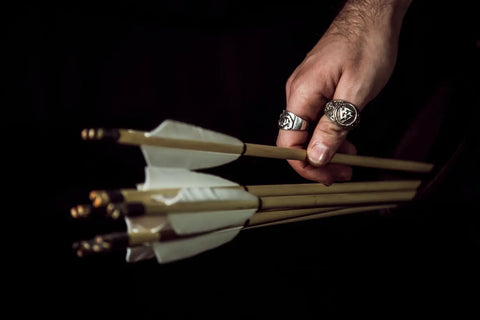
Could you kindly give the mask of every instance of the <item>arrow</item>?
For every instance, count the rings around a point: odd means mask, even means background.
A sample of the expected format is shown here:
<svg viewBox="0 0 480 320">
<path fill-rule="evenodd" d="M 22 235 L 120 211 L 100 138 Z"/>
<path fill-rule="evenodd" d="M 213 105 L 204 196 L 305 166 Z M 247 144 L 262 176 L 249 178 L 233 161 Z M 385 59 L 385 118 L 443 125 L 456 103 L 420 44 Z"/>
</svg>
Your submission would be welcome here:
<svg viewBox="0 0 480 320">
<path fill-rule="evenodd" d="M 176 121 L 167 120 L 150 132 L 122 129 L 86 129 L 81 132 L 84 140 L 108 140 L 123 144 L 140 146 L 147 164 L 145 182 L 136 186 L 138 190 L 125 190 L 115 194 L 93 193 L 93 208 L 77 207 L 71 214 L 78 216 L 95 212 L 100 207 L 113 217 L 124 217 L 127 227 L 127 233 L 162 233 L 164 241 L 154 241 L 142 246 L 128 246 L 126 259 L 131 262 L 153 257 L 163 263 L 185 258 L 212 249 L 232 240 L 249 221 L 261 223 L 282 217 L 292 219 L 299 219 L 306 213 L 301 210 L 332 211 L 332 206 L 386 204 L 410 201 L 415 197 L 416 187 L 388 191 L 387 183 L 381 191 L 373 190 L 367 183 L 356 185 L 356 191 L 348 184 L 342 184 L 343 192 L 331 193 L 336 187 L 322 191 L 320 185 L 298 185 L 292 196 L 292 186 L 281 185 L 271 186 L 243 186 L 219 177 L 190 171 L 196 169 L 210 168 L 234 161 L 241 156 L 251 156 L 284 159 L 306 160 L 306 151 L 302 150 L 246 143 L 227 135 Z M 366 167 L 417 172 L 429 172 L 434 166 L 430 164 L 403 160 L 337 154 L 331 162 Z M 84 244 L 87 248 L 102 248 L 108 241 Z"/>
<path fill-rule="evenodd" d="M 258 197 L 294 195 L 323 194 L 380 191 L 395 191 L 416 189 L 421 185 L 421 180 L 395 180 L 393 181 L 382 181 L 350 182 L 336 183 L 328 186 L 318 183 L 292 184 L 262 185 L 237 186 L 225 187 L 224 186 L 214 187 L 214 189 L 221 188 L 232 188 L 244 190 L 253 194 Z M 165 197 L 174 197 L 182 190 L 178 188 L 172 188 L 170 189 L 152 189 L 145 191 L 140 191 L 136 189 L 95 190 L 90 193 L 90 197 L 94 207 L 99 207 L 106 206 L 111 203 L 132 202 L 138 202 L 149 201 L 154 195 L 162 195 Z"/>
<path fill-rule="evenodd" d="M 165 120 L 156 128 L 149 132 L 127 129 L 84 129 L 81 135 L 84 140 L 108 140 L 123 144 L 140 146 L 148 166 L 173 167 L 182 167 L 194 170 L 215 167 L 234 161 L 241 156 L 249 156 L 307 161 L 307 155 L 306 150 L 248 143 L 243 142 L 236 138 L 217 132 L 192 125 L 172 120 Z M 372 168 L 422 173 L 432 172 L 433 164 L 421 162 L 337 153 L 330 162 L 333 163 Z"/>
<path fill-rule="evenodd" d="M 244 197 L 240 199 L 246 193 L 239 190 L 218 189 L 206 188 L 184 188 L 175 197 L 175 202 L 163 201 L 162 196 L 158 196 L 154 195 L 150 201 L 127 203 L 112 203 L 107 206 L 107 212 L 111 217 L 116 218 L 122 216 L 132 217 L 145 215 L 149 216 L 173 214 L 189 214 L 193 212 L 204 212 L 232 210 L 253 210 L 257 211 L 278 209 L 285 208 L 302 208 L 339 206 L 368 204 L 371 203 L 385 203 L 409 201 L 413 199 L 416 194 L 415 190 L 384 192 L 383 191 L 375 192 L 342 193 L 334 194 L 312 195 L 284 196 L 258 197 Z M 215 194 L 211 201 L 200 200 L 195 196 L 198 194 Z"/>
<path fill-rule="evenodd" d="M 199 254 L 194 248 L 201 242 L 205 251 L 217 247 L 230 241 L 238 235 L 241 230 L 246 230 L 288 223 L 318 219 L 349 214 L 396 208 L 396 204 L 389 204 L 387 205 L 381 205 L 354 207 L 348 208 L 309 209 L 303 210 L 303 214 L 297 218 L 295 215 L 301 212 L 297 212 L 292 216 L 287 216 L 279 219 L 278 216 L 273 215 L 266 219 L 255 221 L 251 220 L 243 227 L 229 228 L 213 232 L 193 235 L 181 236 L 169 229 L 154 232 L 150 231 L 126 232 L 119 232 L 96 236 L 93 240 L 82 241 L 74 244 L 74 248 L 79 256 L 95 253 L 99 253 L 125 249 L 132 250 L 143 251 L 144 254 L 140 260 L 156 257 L 159 263 L 164 263 L 171 262 L 191 256 Z M 293 210 L 281 212 L 283 213 L 293 212 Z"/>
<path fill-rule="evenodd" d="M 308 213 L 305 208 L 312 207 L 309 213 L 332 210 L 331 206 L 344 206 L 348 204 L 358 204 L 384 203 L 388 204 L 412 200 L 420 181 L 397 182 L 404 190 L 396 191 L 354 192 L 346 194 L 346 190 L 362 191 L 361 186 L 368 186 L 372 190 L 380 186 L 394 190 L 395 182 L 346 183 L 332 188 L 317 184 L 303 184 L 305 195 L 288 195 L 274 196 L 275 192 L 282 194 L 291 193 L 295 185 L 279 185 L 270 188 L 266 186 L 251 186 L 247 188 L 270 196 L 258 196 L 233 182 L 213 175 L 177 168 L 145 167 L 145 182 L 137 186 L 138 190 L 127 191 L 134 197 L 143 196 L 142 202 L 109 203 L 107 210 L 112 217 L 124 217 L 127 225 L 127 231 L 131 233 L 158 233 L 171 232 L 168 241 L 155 241 L 147 246 L 129 246 L 127 250 L 127 261 L 132 262 L 154 257 L 162 263 L 178 260 L 212 249 L 232 240 L 249 221 L 253 225 L 281 219 L 303 216 Z M 99 243 L 85 243 L 77 249 L 81 252 L 111 248 L 103 242 Z M 343 193 L 308 194 L 322 189 L 329 192 L 343 190 Z M 289 210 L 270 210 L 288 208 Z"/>
<path fill-rule="evenodd" d="M 339 183 L 328 186 L 316 183 L 280 185 L 241 186 L 234 182 L 210 174 L 194 172 L 184 169 L 145 167 L 146 178 L 141 190 L 99 191 L 92 191 L 90 195 L 95 207 L 106 206 L 106 212 L 111 218 L 165 215 L 175 231 L 180 234 L 195 233 L 219 229 L 236 225 L 242 225 L 252 214 L 274 209 L 342 206 L 412 200 L 421 181 L 417 180 L 356 182 Z M 229 215 L 227 211 L 237 211 Z M 168 188 L 159 188 L 164 185 Z"/>
</svg>

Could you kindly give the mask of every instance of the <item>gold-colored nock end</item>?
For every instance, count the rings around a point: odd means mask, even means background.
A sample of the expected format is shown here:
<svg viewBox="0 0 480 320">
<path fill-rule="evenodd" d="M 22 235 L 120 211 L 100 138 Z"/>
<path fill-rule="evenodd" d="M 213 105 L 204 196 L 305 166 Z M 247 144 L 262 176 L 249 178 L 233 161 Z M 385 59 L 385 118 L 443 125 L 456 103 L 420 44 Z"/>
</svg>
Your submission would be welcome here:
<svg viewBox="0 0 480 320">
<path fill-rule="evenodd" d="M 125 210 L 122 208 L 125 207 L 121 204 L 109 203 L 106 208 L 107 215 L 113 219 L 117 219 L 121 217 L 124 213 Z"/>
<path fill-rule="evenodd" d="M 79 218 L 86 218 L 92 216 L 105 216 L 106 214 L 106 208 L 105 206 L 95 207 L 91 205 L 87 204 L 80 204 L 70 209 L 71 216 L 76 219 Z"/>
<path fill-rule="evenodd" d="M 89 194 L 89 199 L 93 201 L 97 196 L 98 191 L 94 190 L 92 190 Z"/>
<path fill-rule="evenodd" d="M 89 197 L 92 202 L 93 206 L 97 208 L 104 206 L 106 206 L 110 201 L 109 197 L 107 192 L 103 191 L 100 191 L 94 190 L 90 192 Z"/>
<path fill-rule="evenodd" d="M 112 246 L 109 242 L 104 241 L 102 237 L 101 236 L 97 236 L 92 240 L 86 240 L 75 243 L 73 247 L 76 252 L 77 257 L 83 257 L 87 255 L 99 253 L 106 252 L 111 250 Z"/>
<path fill-rule="evenodd" d="M 71 208 L 70 212 L 72 217 L 75 218 L 84 218 L 89 216 L 90 215 L 92 211 L 90 206 L 88 205 L 78 205 L 76 206 Z"/>
<path fill-rule="evenodd" d="M 88 129 L 83 129 L 81 132 L 81 137 L 83 140 L 87 140 L 88 138 Z"/>
<path fill-rule="evenodd" d="M 100 128 L 100 129 L 89 128 L 87 129 L 83 129 L 81 132 L 81 136 L 83 140 L 101 140 L 104 136 L 104 130 Z"/>
<path fill-rule="evenodd" d="M 79 217 L 78 211 L 77 207 L 73 207 L 70 209 L 70 213 L 72 217 L 76 219 L 77 218 Z"/>
<path fill-rule="evenodd" d="M 91 249 L 90 243 L 87 241 L 81 241 L 81 242 L 74 244 L 74 249 L 76 250 L 76 254 L 78 257 L 82 257 L 86 255 Z"/>
</svg>

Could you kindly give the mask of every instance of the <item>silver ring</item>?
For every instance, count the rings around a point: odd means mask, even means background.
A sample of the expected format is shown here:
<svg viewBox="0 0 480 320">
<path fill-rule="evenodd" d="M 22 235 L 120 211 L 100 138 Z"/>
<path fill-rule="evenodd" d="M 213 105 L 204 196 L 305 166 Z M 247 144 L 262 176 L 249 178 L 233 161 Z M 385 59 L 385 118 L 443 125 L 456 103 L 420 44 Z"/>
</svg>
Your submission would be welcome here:
<svg viewBox="0 0 480 320">
<path fill-rule="evenodd" d="M 358 108 L 352 104 L 348 102 L 341 100 L 332 100 L 327 103 L 324 110 L 324 114 L 332 121 L 342 129 L 351 130 L 355 128 L 359 125 L 360 119 L 360 112 Z"/>
<path fill-rule="evenodd" d="M 309 122 L 306 120 L 299 117 L 293 113 L 285 110 L 283 110 L 278 121 L 278 127 L 283 130 L 295 130 L 300 131 L 307 130 L 309 126 Z"/>
</svg>

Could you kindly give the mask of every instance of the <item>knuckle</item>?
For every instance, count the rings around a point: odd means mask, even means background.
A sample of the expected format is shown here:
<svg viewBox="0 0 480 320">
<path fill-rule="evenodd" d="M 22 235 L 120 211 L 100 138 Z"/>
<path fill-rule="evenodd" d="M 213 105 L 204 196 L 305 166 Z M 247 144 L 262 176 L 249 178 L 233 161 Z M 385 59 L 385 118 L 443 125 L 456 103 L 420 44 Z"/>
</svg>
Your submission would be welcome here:
<svg viewBox="0 0 480 320">
<path fill-rule="evenodd" d="M 287 93 L 290 91 L 292 82 L 293 80 L 293 76 L 290 76 L 287 80 L 285 85 L 285 89 Z"/>
<path fill-rule="evenodd" d="M 326 136 L 333 138 L 337 140 L 341 140 L 345 139 L 348 133 L 348 131 L 339 127 L 328 119 L 325 119 L 325 121 L 320 121 L 318 124 L 317 129 L 320 134 Z"/>
<path fill-rule="evenodd" d="M 290 89 L 293 93 L 294 92 L 301 94 L 305 92 L 306 90 L 306 85 L 304 80 L 298 77 L 296 77 L 290 81 Z"/>
</svg>

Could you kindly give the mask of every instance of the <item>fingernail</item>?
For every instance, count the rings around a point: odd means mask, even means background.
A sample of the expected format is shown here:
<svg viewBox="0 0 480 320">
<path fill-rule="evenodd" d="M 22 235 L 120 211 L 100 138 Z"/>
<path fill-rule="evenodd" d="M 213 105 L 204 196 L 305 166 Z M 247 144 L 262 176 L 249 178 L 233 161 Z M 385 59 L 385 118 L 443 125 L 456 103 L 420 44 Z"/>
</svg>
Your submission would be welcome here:
<svg viewBox="0 0 480 320">
<path fill-rule="evenodd" d="M 326 164 L 329 160 L 329 150 L 326 146 L 321 143 L 314 143 L 312 147 L 309 151 L 308 154 L 308 158 L 311 163 L 318 166 Z"/>
</svg>

